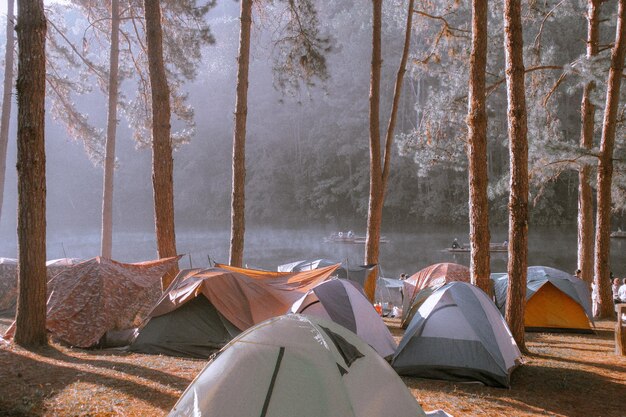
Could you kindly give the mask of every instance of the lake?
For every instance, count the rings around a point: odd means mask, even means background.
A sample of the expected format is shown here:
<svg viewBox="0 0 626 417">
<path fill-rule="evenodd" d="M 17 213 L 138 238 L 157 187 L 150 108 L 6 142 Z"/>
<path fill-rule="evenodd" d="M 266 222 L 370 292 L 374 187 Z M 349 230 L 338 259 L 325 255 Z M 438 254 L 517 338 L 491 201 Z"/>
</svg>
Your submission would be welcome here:
<svg viewBox="0 0 626 417">
<path fill-rule="evenodd" d="M 327 258 L 346 262 L 350 265 L 362 264 L 364 253 L 364 244 L 324 243 L 324 237 L 338 231 L 323 227 L 311 229 L 294 229 L 247 227 L 244 260 L 248 267 L 276 270 L 277 265 L 303 259 Z M 437 262 L 454 262 L 469 266 L 469 253 L 451 253 L 447 251 L 455 237 L 462 243 L 469 242 L 467 226 L 428 225 L 405 231 L 382 232 L 390 241 L 381 245 L 380 261 L 383 277 L 397 277 L 402 273 L 412 274 L 420 269 Z M 572 273 L 576 268 L 576 226 L 561 227 L 530 227 L 529 232 L 529 265 L 540 265 L 553 267 Z M 209 260 L 228 263 L 229 230 L 218 231 L 178 229 L 177 234 L 178 253 L 190 255 L 182 259 L 180 264 L 182 268 L 207 266 Z M 99 232 L 74 234 L 49 234 L 48 239 L 48 260 L 63 257 L 89 258 L 98 254 L 100 245 Z M 133 262 L 150 259 L 156 257 L 156 245 L 153 231 L 140 232 L 115 232 L 113 252 L 115 260 Z M 626 276 L 626 239 L 611 239 L 611 267 L 616 277 Z M 492 272 L 505 272 L 507 263 L 507 253 L 491 253 Z M 16 257 L 16 242 L 5 239 L 0 244 L 0 256 Z M 507 229 L 500 227 L 492 229 L 492 242 L 501 242 L 506 239 Z M 364 230 L 355 230 L 355 234 L 364 234 Z"/>
</svg>

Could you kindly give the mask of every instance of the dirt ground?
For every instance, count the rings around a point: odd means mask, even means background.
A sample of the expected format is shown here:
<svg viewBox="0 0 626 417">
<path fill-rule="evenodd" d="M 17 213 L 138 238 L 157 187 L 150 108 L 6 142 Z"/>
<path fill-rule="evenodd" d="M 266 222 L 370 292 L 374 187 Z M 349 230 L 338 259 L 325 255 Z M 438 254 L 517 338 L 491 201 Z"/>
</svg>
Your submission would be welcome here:
<svg viewBox="0 0 626 417">
<path fill-rule="evenodd" d="M 12 345 L 0 344 L 0 416 L 162 416 L 167 414 L 185 388 L 206 364 L 207 361 L 130 353 L 111 350 L 85 350 L 68 348 L 52 342 L 48 348 L 28 352 Z M 595 335 L 527 333 L 527 345 L 530 351 L 525 357 L 525 363 L 513 373 L 511 389 L 491 388 L 476 384 L 466 384 L 411 378 L 402 378 L 425 410 L 443 409 L 454 416 L 547 416 L 615 417 L 626 416 L 626 358 L 614 354 L 614 322 L 600 321 Z M 402 333 L 394 319 L 386 321 L 395 337 L 400 337 Z M 10 324 L 11 317 L 0 316 L 0 333 Z"/>
</svg>

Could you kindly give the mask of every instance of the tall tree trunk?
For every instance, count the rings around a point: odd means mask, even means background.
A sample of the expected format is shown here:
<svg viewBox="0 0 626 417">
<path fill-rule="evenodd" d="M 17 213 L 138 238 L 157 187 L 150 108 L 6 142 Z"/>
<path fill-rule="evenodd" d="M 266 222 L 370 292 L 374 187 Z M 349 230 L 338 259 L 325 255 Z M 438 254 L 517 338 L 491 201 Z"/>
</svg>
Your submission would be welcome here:
<svg viewBox="0 0 626 417">
<path fill-rule="evenodd" d="M 593 196 L 590 181 L 591 166 L 584 164 L 579 171 L 578 208 L 578 267 L 581 271 L 583 280 L 590 284 L 593 280 L 594 244 L 593 203 Z M 596 84 L 592 81 L 584 86 L 581 108 L 581 118 L 582 125 L 581 129 L 580 146 L 585 149 L 591 149 L 593 145 L 594 129 L 595 106 L 591 101 L 591 96 Z M 588 29 L 586 55 L 590 59 L 598 53 L 600 0 L 589 0 L 587 10 Z"/>
<path fill-rule="evenodd" d="M 600 317 L 612 317 L 614 313 L 611 290 L 611 284 L 609 280 L 611 201 L 611 192 L 613 165 L 613 154 L 616 131 L 616 121 L 619 104 L 619 97 L 626 46 L 625 30 L 626 22 L 626 0 L 619 0 L 618 19 L 616 31 L 616 39 L 611 54 L 611 64 L 607 84 L 607 92 L 597 176 L 597 208 L 595 250 L 595 283 L 599 289 L 601 301 L 600 310 Z"/>
<path fill-rule="evenodd" d="M 120 23 L 119 0 L 111 0 L 111 34 L 110 57 L 109 78 L 107 131 L 104 170 L 103 189 L 101 245 L 101 255 L 106 258 L 112 258 L 112 230 L 114 177 L 115 161 L 115 145 L 116 139 L 117 117 L 119 58 L 119 27 Z"/>
<path fill-rule="evenodd" d="M 173 162 L 171 138 L 171 117 L 169 89 L 163 58 L 161 14 L 159 0 L 144 0 L 146 27 L 147 48 L 151 89 L 152 117 L 152 160 L 153 170 L 152 174 L 157 250 L 159 258 L 173 257 L 177 255 L 175 234 L 173 178 Z M 167 288 L 178 271 L 174 270 L 164 276 L 162 280 L 163 291 Z"/>
<path fill-rule="evenodd" d="M 365 249 L 365 264 L 377 264 L 379 259 L 379 251 L 382 217 L 386 186 L 390 169 L 390 157 L 401 94 L 406 65 L 408 59 L 411 37 L 414 0 L 409 0 L 407 14 L 403 51 L 395 82 L 394 93 L 388 126 L 385 137 L 385 145 L 384 160 L 381 162 L 380 128 L 380 85 L 382 60 L 381 52 L 382 8 L 382 0 L 372 0 L 373 7 L 372 54 L 369 107 L 370 129 L 370 186 L 367 227 L 367 235 Z M 377 277 L 377 269 L 373 269 L 366 279 L 365 284 L 365 293 L 370 301 L 374 301 Z"/>
<path fill-rule="evenodd" d="M 488 182 L 487 143 L 487 122 L 485 80 L 487 57 L 488 33 L 487 28 L 488 0 L 472 0 L 472 48 L 470 58 L 470 68 L 468 110 L 468 120 L 469 202 L 469 209 L 471 256 L 470 264 L 471 278 L 472 283 L 487 293 L 491 294 L 490 267 L 490 250 L 489 205 L 487 192 Z"/>
<path fill-rule="evenodd" d="M 19 258 L 18 275 L 19 286 L 14 340 L 16 344 L 28 347 L 47 345 L 46 324 L 46 194 L 44 125 L 45 121 L 45 49 L 46 21 L 42 0 L 18 0 L 18 23 L 16 28 L 19 48 L 17 85 L 18 109 L 17 161 L 18 185 L 18 254 Z"/>
<path fill-rule="evenodd" d="M 249 63 L 250 39 L 252 16 L 252 0 L 241 0 L 240 19 L 240 34 L 236 96 L 235 124 L 234 129 L 232 170 L 233 168 L 231 210 L 231 234 L 229 263 L 233 266 L 243 266 L 243 259 L 245 224 L 245 177 L 246 173 L 245 162 L 245 151 L 248 83 Z"/>
<path fill-rule="evenodd" d="M 12 104 L 14 54 L 14 0 L 7 0 L 7 7 L 6 43 L 5 58 L 5 68 L 3 88 L 3 99 L 0 120 L 0 219 L 2 213 L 5 181 L 7 148 L 9 136 L 10 117 Z"/>
<path fill-rule="evenodd" d="M 525 351 L 524 316 L 527 279 L 528 209 L 528 163 L 527 118 L 525 98 L 523 51 L 523 38 L 520 0 L 505 0 L 504 10 L 506 77 L 508 104 L 507 110 L 510 163 L 509 233 L 508 270 L 509 280 L 505 316 L 515 340 L 521 350 Z"/>
</svg>

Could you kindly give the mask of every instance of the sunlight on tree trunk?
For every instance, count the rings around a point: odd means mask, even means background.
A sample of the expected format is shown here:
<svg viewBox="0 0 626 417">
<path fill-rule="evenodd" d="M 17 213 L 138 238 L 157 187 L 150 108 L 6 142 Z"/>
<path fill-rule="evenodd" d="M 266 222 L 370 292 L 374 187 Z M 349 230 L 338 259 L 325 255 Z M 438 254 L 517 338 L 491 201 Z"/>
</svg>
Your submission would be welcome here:
<svg viewBox="0 0 626 417">
<path fill-rule="evenodd" d="M 506 79 L 508 103 L 508 125 L 510 164 L 509 230 L 508 264 L 507 268 L 509 280 L 507 291 L 507 299 L 505 317 L 515 340 L 521 350 L 525 352 L 524 316 L 526 297 L 528 237 L 528 195 L 529 191 L 528 170 L 527 115 L 526 111 L 523 52 L 523 37 L 520 0 L 505 0 L 504 6 Z"/>
<path fill-rule="evenodd" d="M 593 280 L 594 243 L 593 195 L 590 183 L 591 167 L 585 163 L 579 171 L 578 212 L 578 267 L 581 271 L 582 279 L 590 284 Z M 581 129 L 580 146 L 585 149 L 591 149 L 593 145 L 595 122 L 594 124 L 595 106 L 591 101 L 591 96 L 595 88 L 595 84 L 592 80 L 584 85 L 581 107 Z M 598 53 L 600 0 L 589 0 L 587 11 L 588 28 L 587 39 L 586 57 L 590 59 Z"/>
<path fill-rule="evenodd" d="M 158 258 L 163 258 L 176 256 L 175 220 L 174 205 L 173 162 L 171 138 L 171 122 L 170 97 L 169 90 L 163 57 L 161 14 L 159 0 L 144 0 L 146 28 L 147 49 L 151 90 L 152 116 L 152 171 L 156 237 Z M 177 274 L 178 267 L 162 277 L 162 290 L 166 289 Z"/>
<path fill-rule="evenodd" d="M 595 285 L 598 286 L 601 300 L 600 309 L 600 318 L 614 317 L 614 306 L 612 300 L 611 284 L 609 279 L 610 271 L 609 261 L 610 257 L 611 197 L 611 192 L 613 168 L 613 152 L 615 143 L 617 114 L 619 109 L 619 98 L 626 46 L 625 28 L 626 24 L 626 0 L 619 0 L 618 17 L 616 32 L 616 39 L 611 54 L 611 64 L 607 82 L 607 92 L 597 176 L 597 209 L 595 247 Z"/>
<path fill-rule="evenodd" d="M 467 124 L 468 124 L 468 143 L 469 207 L 471 257 L 470 264 L 471 282 L 488 294 L 491 294 L 490 263 L 489 205 L 487 192 L 488 182 L 487 143 L 487 122 L 485 84 L 487 57 L 488 33 L 487 28 L 488 0 L 472 0 L 472 48 L 470 58 L 470 69 Z"/>
<path fill-rule="evenodd" d="M 104 167 L 102 214 L 102 218 L 101 255 L 106 258 L 112 259 L 112 230 L 114 177 L 115 161 L 115 144 L 116 138 L 117 116 L 119 56 L 119 31 L 120 19 L 119 0 L 111 0 L 111 37 L 108 94 L 108 112 L 106 145 Z"/>
<path fill-rule="evenodd" d="M 381 163 L 380 128 L 380 85 L 382 58 L 381 53 L 382 5 L 382 0 L 373 0 L 372 43 L 372 55 L 370 89 L 370 112 L 369 116 L 370 124 L 370 185 L 366 242 L 365 249 L 365 264 L 378 264 L 382 217 L 386 185 L 389 175 L 391 150 L 397 117 L 406 65 L 408 59 L 411 37 L 414 0 L 409 0 L 405 30 L 405 36 L 402 56 L 395 82 L 394 92 L 389 121 L 385 137 L 384 161 Z M 364 287 L 366 295 L 370 301 L 374 301 L 378 270 L 374 267 L 366 279 Z"/>
<path fill-rule="evenodd" d="M 239 267 L 243 266 L 243 259 L 245 224 L 245 177 L 246 173 L 245 162 L 245 151 L 248 83 L 250 39 L 252 16 L 251 18 L 252 0 L 242 0 L 240 14 L 240 34 L 236 96 L 235 124 L 234 131 L 232 168 L 233 172 L 232 183 L 230 251 L 229 261 L 230 265 Z"/>
<path fill-rule="evenodd" d="M 4 199 L 4 194 L 6 170 L 6 162 L 9 133 L 10 118 L 12 103 L 14 55 L 14 46 L 15 42 L 14 35 L 14 0 L 7 0 L 7 7 L 6 41 L 5 52 L 5 68 L 3 88 L 3 96 L 2 109 L 0 119 L 0 220 L 1 218 Z"/>
<path fill-rule="evenodd" d="M 42 0 L 18 0 L 18 23 L 16 28 L 19 48 L 17 86 L 18 108 L 17 159 L 18 185 L 18 217 L 17 221 L 19 266 L 18 267 L 18 295 L 14 343 L 27 347 L 47 345 L 46 322 L 46 188 L 45 165 L 45 90 L 46 64 L 45 51 L 46 21 Z"/>
</svg>

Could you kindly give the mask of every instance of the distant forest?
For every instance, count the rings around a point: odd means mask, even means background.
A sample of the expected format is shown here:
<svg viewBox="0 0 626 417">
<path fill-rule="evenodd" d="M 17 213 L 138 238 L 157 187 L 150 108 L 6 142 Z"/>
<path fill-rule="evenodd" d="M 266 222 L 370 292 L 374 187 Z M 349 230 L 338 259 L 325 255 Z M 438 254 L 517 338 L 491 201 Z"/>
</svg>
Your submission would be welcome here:
<svg viewBox="0 0 626 417">
<path fill-rule="evenodd" d="M 246 209 L 249 224 L 299 225 L 304 222 L 341 224 L 367 218 L 369 169 L 368 164 L 368 102 L 371 49 L 371 12 L 357 2 L 327 2 L 317 5 L 331 47 L 326 56 L 329 77 L 312 85 L 284 85 L 275 69 L 275 55 L 280 53 L 274 41 L 271 12 L 255 18 L 250 73 L 248 117 Z M 422 223 L 468 223 L 467 159 L 464 148 L 470 15 L 466 5 L 451 4 L 429 5 L 428 14 L 446 16 L 443 21 L 416 14 L 409 70 L 405 81 L 384 215 L 383 229 Z M 608 66 L 608 50 L 594 63 L 579 61 L 585 50 L 585 2 L 572 1 L 551 12 L 552 5 L 524 2 L 524 24 L 527 68 L 546 66 L 527 75 L 531 171 L 531 224 L 553 224 L 576 223 L 578 178 L 570 148 L 577 145 L 580 132 L 580 105 L 583 79 L 594 73 L 604 80 Z M 182 86 L 195 113 L 195 130 L 189 143 L 180 145 L 175 155 L 175 190 L 176 222 L 180 227 L 227 228 L 230 212 L 232 136 L 238 30 L 238 2 L 222 1 L 206 15 L 215 44 L 204 46 L 197 79 Z M 48 225 L 51 230 L 98 229 L 100 224 L 102 168 L 91 164 L 80 143 L 72 140 L 50 111 L 47 124 L 48 196 Z M 508 151 L 506 129 L 506 92 L 502 86 L 504 63 L 500 5 L 494 4 L 490 24 L 490 52 L 488 73 L 489 157 L 491 224 L 507 224 Z M 131 129 L 134 122 L 121 115 L 119 125 L 114 218 L 114 229 L 153 228 L 150 151 L 136 144 Z M 403 9 L 401 1 L 385 2 L 383 34 L 382 120 L 388 111 L 403 38 Z M 614 202 L 616 208 L 615 225 L 626 229 L 624 210 L 624 126 L 619 127 L 617 139 Z M 96 87 L 90 92 L 72 97 L 93 125 L 104 126 L 107 102 Z M 15 212 L 15 170 L 8 169 L 5 213 Z M 65 21 L 70 37 L 80 38 L 82 21 L 70 14 Z M 613 18 L 601 26 L 601 44 L 609 44 L 614 33 Z M 122 91 L 130 97 L 137 85 L 130 77 L 121 84 Z M 10 215 L 2 217 L 2 231 L 14 230 L 15 219 Z M 15 166 L 15 143 L 10 141 L 8 167 Z M 607 14 L 614 14 L 616 1 L 601 3 Z M 603 107 L 604 89 L 598 88 L 598 107 Z M 77 76 L 79 70 L 68 68 L 68 77 Z M 601 124 L 597 123 L 596 141 Z"/>
</svg>

